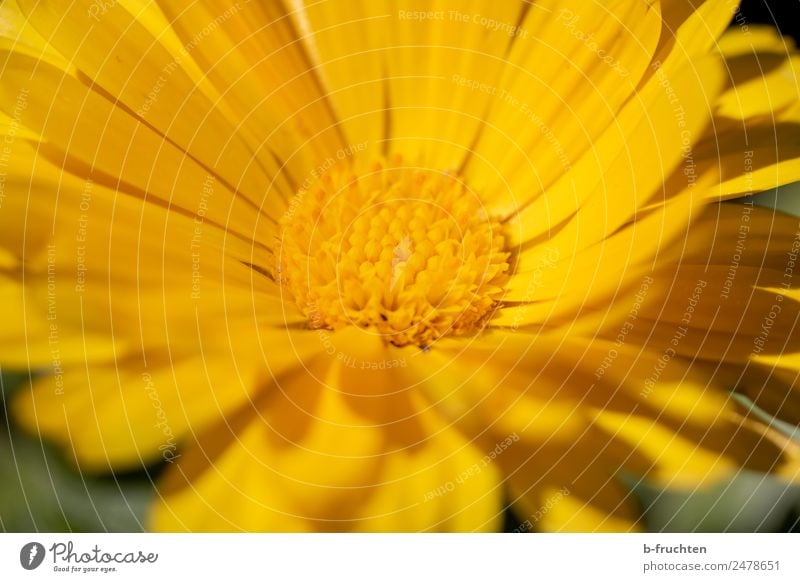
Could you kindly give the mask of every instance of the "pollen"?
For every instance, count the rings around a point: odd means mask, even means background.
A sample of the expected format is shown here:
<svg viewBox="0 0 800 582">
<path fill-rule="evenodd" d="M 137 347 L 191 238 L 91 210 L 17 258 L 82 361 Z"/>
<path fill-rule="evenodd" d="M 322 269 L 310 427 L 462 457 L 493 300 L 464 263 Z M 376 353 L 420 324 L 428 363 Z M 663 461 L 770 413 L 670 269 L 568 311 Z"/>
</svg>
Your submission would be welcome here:
<svg viewBox="0 0 800 582">
<path fill-rule="evenodd" d="M 312 328 L 337 330 L 345 326 L 356 326 L 370 330 L 397 346 L 415 345 L 426 348 L 441 337 L 475 334 L 485 327 L 503 293 L 511 268 L 501 221 L 490 217 L 476 194 L 455 174 L 406 165 L 400 157 L 375 163 L 359 174 L 350 166 L 332 167 L 309 188 L 298 193 L 280 223 L 274 273 L 284 293 L 297 303 Z"/>
</svg>

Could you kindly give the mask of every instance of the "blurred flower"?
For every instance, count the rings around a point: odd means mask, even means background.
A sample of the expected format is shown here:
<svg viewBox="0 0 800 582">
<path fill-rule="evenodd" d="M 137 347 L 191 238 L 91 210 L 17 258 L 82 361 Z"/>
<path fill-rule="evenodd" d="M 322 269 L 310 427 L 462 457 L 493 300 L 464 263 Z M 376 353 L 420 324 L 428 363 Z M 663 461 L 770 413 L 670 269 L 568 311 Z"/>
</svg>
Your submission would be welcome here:
<svg viewBox="0 0 800 582">
<path fill-rule="evenodd" d="M 799 452 L 784 427 L 800 422 L 798 304 L 800 233 L 796 219 L 754 206 L 719 202 L 800 179 L 797 55 L 770 29 L 740 27 L 724 34 L 736 6 L 728 0 L 473 2 L 109 2 L 16 1 L 0 5 L 2 41 L 0 196 L 4 320 L 0 349 L 3 365 L 40 372 L 11 406 L 22 424 L 63 445 L 85 471 L 126 470 L 164 459 L 169 464 L 150 512 L 150 527 L 161 530 L 497 530 L 508 502 L 527 529 L 596 531 L 641 529 L 641 509 L 627 487 L 632 479 L 677 489 L 709 486 L 746 468 L 797 481 Z"/>
</svg>

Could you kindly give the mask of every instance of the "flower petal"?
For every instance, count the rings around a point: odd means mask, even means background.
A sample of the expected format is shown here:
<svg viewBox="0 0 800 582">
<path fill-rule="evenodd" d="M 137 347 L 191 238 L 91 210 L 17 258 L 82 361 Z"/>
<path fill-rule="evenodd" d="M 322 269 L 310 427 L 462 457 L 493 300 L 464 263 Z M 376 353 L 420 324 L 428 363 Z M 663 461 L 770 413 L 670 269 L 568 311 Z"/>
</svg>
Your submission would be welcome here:
<svg viewBox="0 0 800 582">
<path fill-rule="evenodd" d="M 710 120 L 713 103 L 722 83 L 720 64 L 714 56 L 693 61 L 676 70 L 666 64 L 659 71 L 620 112 L 614 125 L 595 141 L 591 153 L 586 155 L 541 196 L 512 216 L 509 222 L 512 244 L 520 244 L 538 237 L 549 236 L 552 245 L 579 250 L 596 243 L 627 222 L 633 219 L 651 203 L 662 203 L 691 193 L 691 181 L 685 177 L 682 184 L 666 188 L 664 181 L 675 172 L 691 166 L 691 149 Z M 563 225 L 553 234 L 553 225 Z"/>
<path fill-rule="evenodd" d="M 230 184 L 221 180 L 215 170 L 201 164 L 120 107 L 88 87 L 77 77 L 48 63 L 21 53 L 7 53 L 0 90 L 0 108 L 24 127 L 40 136 L 42 144 L 35 147 L 36 156 L 50 161 L 54 169 L 41 171 L 68 172 L 143 199 L 148 199 L 192 216 L 204 211 L 208 220 L 239 234 L 269 244 L 274 231 L 269 216 L 279 217 L 278 209 L 259 206 L 235 192 Z M 21 159 L 28 153 L 20 139 L 13 147 Z M 25 163 L 33 165 L 33 176 L 40 168 L 35 161 Z M 260 191 L 257 200 L 261 200 L 264 193 Z"/>
<path fill-rule="evenodd" d="M 16 301 L 24 302 L 26 315 L 32 320 L 44 313 L 58 329 L 58 341 L 79 343 L 81 335 L 114 337 L 122 354 L 132 345 L 143 344 L 148 349 L 170 345 L 175 349 L 196 347 L 199 335 L 212 344 L 220 338 L 220 322 L 243 333 L 246 325 L 255 338 L 262 327 L 300 323 L 300 312 L 282 303 L 276 283 L 249 265 L 272 260 L 266 249 L 230 234 L 204 214 L 202 207 L 194 217 L 118 191 L 102 183 L 60 172 L 55 165 L 39 156 L 31 146 L 19 140 L 13 144 L 5 186 L 6 197 L 0 212 L 0 226 L 4 234 L 0 246 L 9 254 L 8 272 L 23 276 L 24 286 Z M 6 331 L 15 335 L 19 350 L 26 345 L 25 326 Z"/>
<path fill-rule="evenodd" d="M 337 158 L 337 153 L 347 149 L 330 103 L 319 82 L 317 66 L 306 53 L 285 3 L 280 1 L 232 3 L 224 0 L 208 0 L 184 4 L 167 1 L 157 2 L 181 44 L 180 58 L 194 60 L 204 75 L 219 93 L 220 102 L 230 113 L 235 129 L 254 151 L 248 163 L 257 162 L 267 168 L 276 185 L 280 187 L 287 174 L 294 190 L 312 179 L 323 161 Z M 266 203 L 273 205 L 278 203 L 272 195 Z"/>
<path fill-rule="evenodd" d="M 320 72 L 335 108 L 352 143 L 369 142 L 370 153 L 399 153 L 412 160 L 436 168 L 453 171 L 461 166 L 483 123 L 483 115 L 492 99 L 491 94 L 461 89 L 458 80 L 479 78 L 490 83 L 499 79 L 509 47 L 519 41 L 516 31 L 527 9 L 524 2 L 499 2 L 495 3 L 405 0 L 399 3 L 385 2 L 350 3 L 346 6 L 327 2 L 298 2 L 297 20 L 309 35 L 307 41 L 320 66 Z"/>
<path fill-rule="evenodd" d="M 248 409 L 201 435 L 196 444 L 175 464 L 161 490 L 161 498 L 151 516 L 153 527 L 158 530 L 351 531 L 496 530 L 501 513 L 501 493 L 495 468 L 483 462 L 483 455 L 435 414 L 401 391 L 388 394 L 379 389 L 371 396 L 373 382 L 385 383 L 392 373 L 361 370 L 364 355 L 381 353 L 380 345 L 361 332 L 348 330 L 329 339 L 335 351 L 310 363 L 308 370 L 276 382 L 267 396 L 256 404 L 259 415 Z M 362 345 L 351 343 L 356 333 Z"/>
<path fill-rule="evenodd" d="M 791 482 L 800 479 L 800 447 L 728 398 L 728 374 L 663 351 L 559 334 L 493 333 L 467 344 L 444 340 L 408 368 L 421 383 L 432 405 L 488 451 L 511 434 L 519 439 L 493 460 L 508 478 L 524 518 L 538 512 L 552 492 L 565 487 L 577 496 L 565 504 L 573 510 L 586 504 L 588 518 L 575 517 L 572 526 L 564 522 L 566 512 L 553 514 L 544 527 L 559 529 L 612 527 L 626 529 L 635 527 L 638 516 L 633 498 L 622 483 L 622 477 L 644 478 L 664 486 L 691 488 L 709 485 L 732 475 L 741 468 L 774 473 Z M 612 520 L 604 524 L 596 519 L 601 508 Z"/>
<path fill-rule="evenodd" d="M 227 118 L 217 95 L 199 89 L 205 86 L 192 67 L 192 51 L 176 41 L 167 22 L 152 5 L 144 8 L 136 2 L 115 2 L 97 15 L 97 5 L 89 0 L 78 0 L 65 8 L 57 2 L 17 0 L 23 13 L 41 35 L 80 71 L 79 77 L 133 119 L 140 127 L 137 142 L 145 140 L 141 133 L 155 133 L 161 140 L 160 147 L 150 150 L 145 144 L 135 143 L 130 146 L 147 169 L 155 170 L 146 158 L 162 149 L 177 148 L 259 207 L 269 193 L 271 205 L 277 200 L 287 201 L 293 189 L 279 173 L 279 166 L 269 154 L 257 155 L 251 144 L 246 143 L 235 121 Z M 76 117 L 85 123 L 87 116 L 104 121 L 105 106 L 94 112 L 96 97 L 72 99 L 66 129 L 72 129 Z M 45 95 L 55 102 L 70 98 L 65 95 L 53 96 L 60 86 L 56 80 Z M 111 150 L 118 156 L 128 151 L 128 147 L 112 146 L 106 142 L 102 151 Z M 76 140 L 92 141 L 94 134 L 75 129 Z M 129 132 L 121 132 L 120 139 L 131 140 Z M 110 172 L 114 176 L 128 176 L 121 172 Z M 170 183 L 163 175 L 157 182 Z M 169 166 L 160 169 L 168 177 Z M 65 86 L 71 86 L 70 79 L 64 79 Z M 107 127 L 106 132 L 113 133 L 114 127 Z M 35 86 L 32 91 L 46 90 Z M 24 67 L 26 74 L 33 67 Z"/>
<path fill-rule="evenodd" d="M 167 353 L 156 351 L 144 355 L 132 353 L 120 355 L 113 361 L 105 363 L 84 362 L 64 365 L 59 373 L 35 379 L 31 390 L 21 391 L 13 403 L 16 418 L 26 427 L 56 441 L 69 450 L 82 468 L 95 471 L 136 468 L 169 454 L 169 460 L 178 455 L 178 448 L 186 438 L 205 429 L 257 397 L 271 379 L 266 372 L 278 377 L 300 367 L 303 361 L 322 349 L 316 337 L 308 332 L 289 335 L 283 330 L 263 334 L 262 341 L 269 343 L 269 352 L 259 356 L 256 349 L 225 352 L 218 349 L 207 349 L 185 355 L 177 351 Z"/>
<path fill-rule="evenodd" d="M 81 334 L 70 334 L 58 333 L 58 324 L 54 320 L 50 309 L 32 309 L 25 288 L 16 276 L 6 272 L 0 275 L 0 304 L 4 306 L 4 322 L 0 332 L 0 351 L 3 367 L 7 370 L 37 370 L 49 373 L 60 369 L 67 364 L 81 364 L 87 360 L 96 361 L 108 361 L 113 359 L 115 348 L 105 335 L 85 331 Z"/>
<path fill-rule="evenodd" d="M 792 45 L 780 41 L 774 34 L 759 28 L 748 30 L 732 29 L 721 38 L 719 48 L 730 76 L 727 89 L 717 100 L 713 127 L 708 128 L 694 151 L 698 175 L 705 175 L 703 179 L 709 183 L 706 195 L 713 199 L 725 199 L 771 189 L 800 179 L 800 64 L 800 57 Z"/>
<path fill-rule="evenodd" d="M 481 191 L 492 209 L 503 216 L 523 207 L 550 187 L 564 174 L 578 169 L 579 161 L 585 154 L 593 159 L 598 137 L 607 130 L 612 132 L 623 105 L 635 97 L 637 87 L 653 56 L 661 31 L 659 3 L 621 0 L 610 3 L 574 0 L 547 0 L 533 3 L 520 24 L 521 30 L 509 52 L 503 77 L 498 80 L 477 70 L 467 76 L 469 80 L 485 84 L 461 86 L 454 90 L 459 94 L 480 96 L 482 91 L 495 95 L 486 116 L 486 125 L 474 148 L 474 153 L 465 171 L 468 181 Z M 553 215 L 553 225 L 561 220 Z M 556 197 L 550 204 L 563 202 Z"/>
<path fill-rule="evenodd" d="M 679 242 L 690 227 L 691 216 L 703 210 L 690 196 L 679 196 L 674 200 L 649 212 L 643 212 L 639 217 L 601 241 L 584 249 L 577 248 L 578 240 L 574 240 L 572 247 L 559 244 L 566 241 L 555 238 L 536 242 L 520 251 L 515 271 L 506 287 L 503 304 L 490 324 L 494 327 L 517 327 L 529 325 L 568 326 L 575 324 L 587 313 L 596 313 L 616 304 L 616 299 L 620 293 L 626 293 L 651 273 L 653 263 L 665 249 Z M 580 226 L 586 224 L 582 219 L 577 227 L 570 230 L 576 239 L 581 236 Z"/>
</svg>

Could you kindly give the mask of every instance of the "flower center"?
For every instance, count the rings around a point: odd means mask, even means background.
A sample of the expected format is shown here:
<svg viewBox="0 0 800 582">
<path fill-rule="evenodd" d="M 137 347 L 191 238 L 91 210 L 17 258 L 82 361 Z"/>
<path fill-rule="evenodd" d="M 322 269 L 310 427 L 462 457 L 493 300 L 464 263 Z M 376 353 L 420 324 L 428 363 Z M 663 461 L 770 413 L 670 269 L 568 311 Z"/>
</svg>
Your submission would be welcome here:
<svg viewBox="0 0 800 582">
<path fill-rule="evenodd" d="M 297 195 L 282 219 L 274 274 L 286 293 L 296 302 L 314 328 L 337 330 L 350 324 L 375 331 L 397 346 L 413 344 L 423 347 L 446 335 L 462 335 L 481 330 L 502 294 L 510 266 L 500 223 L 488 216 L 477 196 L 452 174 L 411 167 L 398 158 L 389 163 L 375 163 L 368 172 L 355 176 L 351 167 L 331 169 L 311 187 Z"/>
</svg>

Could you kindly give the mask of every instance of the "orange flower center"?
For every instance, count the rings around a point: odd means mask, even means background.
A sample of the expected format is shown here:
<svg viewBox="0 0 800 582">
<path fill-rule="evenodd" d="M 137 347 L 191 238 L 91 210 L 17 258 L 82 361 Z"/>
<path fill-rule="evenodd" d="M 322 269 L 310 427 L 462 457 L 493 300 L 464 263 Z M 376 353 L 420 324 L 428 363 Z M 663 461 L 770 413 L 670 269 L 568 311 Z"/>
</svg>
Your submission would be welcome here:
<svg viewBox="0 0 800 582">
<path fill-rule="evenodd" d="M 510 266 L 500 223 L 487 215 L 478 197 L 455 175 L 407 166 L 398 158 L 389 163 L 375 163 L 368 172 L 355 176 L 351 167 L 332 169 L 306 191 L 299 193 L 281 221 L 274 275 L 309 320 L 312 327 L 336 330 L 350 324 L 375 331 L 397 346 L 413 344 L 424 347 L 445 335 L 462 335 L 481 330 L 503 292 Z"/>
</svg>

